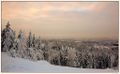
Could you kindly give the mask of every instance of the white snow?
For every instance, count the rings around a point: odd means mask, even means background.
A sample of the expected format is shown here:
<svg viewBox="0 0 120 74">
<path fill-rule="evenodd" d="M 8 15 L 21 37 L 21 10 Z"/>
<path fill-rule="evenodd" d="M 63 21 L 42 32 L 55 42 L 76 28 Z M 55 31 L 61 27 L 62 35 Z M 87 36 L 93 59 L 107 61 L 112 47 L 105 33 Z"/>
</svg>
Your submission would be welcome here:
<svg viewBox="0 0 120 74">
<path fill-rule="evenodd" d="M 63 73 L 72 73 L 70 72 L 74 73 L 75 71 L 75 73 L 79 72 L 82 73 L 80 72 L 84 73 L 88 73 L 92 72 L 90 73 L 97 72 L 103 72 L 101 73 L 106 72 L 110 72 L 108 73 L 113 72 L 111 73 L 116 72 L 118 72 L 118 70 L 108 69 L 88 69 L 74 68 L 70 67 L 58 66 L 52 65 L 46 61 L 40 60 L 42 61 L 36 61 L 38 62 L 31 61 L 27 59 L 18 58 L 14 58 L 7 55 L 7 54 L 3 52 L 1 53 L 2 57 L 2 65 L 1 69 L 2 67 L 2 72 L 26 72 L 28 73 L 33 72 L 31 73 L 36 72 L 41 72 L 50 73 L 48 72 L 54 73 L 52 72 L 56 73 L 60 73 L 58 72 Z"/>
</svg>

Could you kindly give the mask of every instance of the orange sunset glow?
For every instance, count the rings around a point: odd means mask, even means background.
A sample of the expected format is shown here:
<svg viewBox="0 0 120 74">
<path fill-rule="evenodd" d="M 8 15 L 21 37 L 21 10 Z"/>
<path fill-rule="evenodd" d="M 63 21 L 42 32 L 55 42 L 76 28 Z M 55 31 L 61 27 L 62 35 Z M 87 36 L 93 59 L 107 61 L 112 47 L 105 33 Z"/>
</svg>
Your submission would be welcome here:
<svg viewBox="0 0 120 74">
<path fill-rule="evenodd" d="M 2 29 L 5 28 L 6 23 L 9 21 L 11 25 L 11 29 L 12 27 L 16 32 L 17 33 L 21 30 L 25 31 L 25 35 L 29 35 L 28 34 L 31 30 L 36 36 L 40 36 L 41 38 L 56 39 L 118 39 L 119 27 L 118 29 L 119 23 L 119 6 L 118 2 L 114 2 L 116 1 L 112 2 L 2 2 Z"/>
</svg>

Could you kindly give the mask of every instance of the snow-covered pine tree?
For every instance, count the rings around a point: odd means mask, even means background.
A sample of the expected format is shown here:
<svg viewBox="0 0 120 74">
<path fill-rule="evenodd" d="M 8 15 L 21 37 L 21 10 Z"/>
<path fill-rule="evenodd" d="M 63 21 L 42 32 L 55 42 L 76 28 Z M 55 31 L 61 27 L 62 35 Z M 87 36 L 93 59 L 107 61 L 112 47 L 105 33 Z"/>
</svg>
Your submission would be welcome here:
<svg viewBox="0 0 120 74">
<path fill-rule="evenodd" d="M 39 37 L 35 39 L 35 48 L 37 49 L 41 49 L 41 42 L 40 37 Z"/>
<path fill-rule="evenodd" d="M 18 42 L 17 45 L 18 43 L 17 48 L 17 55 L 20 57 L 24 58 L 27 54 L 26 48 L 27 50 L 26 40 L 24 36 L 24 33 L 21 31 L 20 30 L 17 41 Z"/>
<path fill-rule="evenodd" d="M 35 47 L 35 42 L 36 38 L 35 40 L 35 34 L 33 34 L 32 45 L 32 47 Z"/>
<path fill-rule="evenodd" d="M 8 51 L 12 48 L 15 37 L 15 32 L 10 28 L 10 24 L 11 23 L 7 22 L 6 28 L 2 30 L 1 37 L 1 50 L 4 51 Z"/>
<path fill-rule="evenodd" d="M 29 34 L 27 41 L 27 45 L 29 48 L 32 47 L 32 33 L 30 31 Z"/>
<path fill-rule="evenodd" d="M 41 49 L 41 43 L 40 36 L 37 40 L 37 49 Z"/>
</svg>

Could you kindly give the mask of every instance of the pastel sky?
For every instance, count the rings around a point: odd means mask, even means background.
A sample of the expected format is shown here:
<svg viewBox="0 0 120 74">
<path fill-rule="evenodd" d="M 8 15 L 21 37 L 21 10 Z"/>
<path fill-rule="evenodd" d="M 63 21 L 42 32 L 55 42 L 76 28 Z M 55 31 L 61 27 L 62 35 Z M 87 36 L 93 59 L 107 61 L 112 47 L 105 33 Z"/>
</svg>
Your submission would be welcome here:
<svg viewBox="0 0 120 74">
<path fill-rule="evenodd" d="M 119 30 L 118 26 L 119 28 L 119 13 L 118 11 L 119 7 L 118 2 L 113 1 L 115 2 L 2 2 L 2 29 L 5 28 L 7 21 L 9 21 L 11 25 L 11 29 L 12 27 L 18 34 L 19 30 L 23 30 L 24 31 L 26 35 L 31 31 L 37 36 L 39 36 L 42 38 L 55 39 L 53 38 L 60 39 L 118 39 Z"/>
</svg>

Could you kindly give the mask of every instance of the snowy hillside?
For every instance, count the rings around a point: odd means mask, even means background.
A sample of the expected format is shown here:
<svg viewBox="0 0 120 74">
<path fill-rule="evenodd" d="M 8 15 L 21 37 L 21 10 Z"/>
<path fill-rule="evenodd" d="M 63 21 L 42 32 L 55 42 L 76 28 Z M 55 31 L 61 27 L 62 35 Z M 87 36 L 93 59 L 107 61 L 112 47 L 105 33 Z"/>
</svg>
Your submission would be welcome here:
<svg viewBox="0 0 120 74">
<path fill-rule="evenodd" d="M 39 61 L 35 62 L 25 59 L 17 58 L 13 58 L 7 55 L 7 54 L 3 52 L 1 53 L 2 55 L 2 72 L 118 72 L 118 70 L 106 69 L 83 69 L 77 68 L 65 67 L 52 65 L 49 63 L 45 61 Z"/>
</svg>

